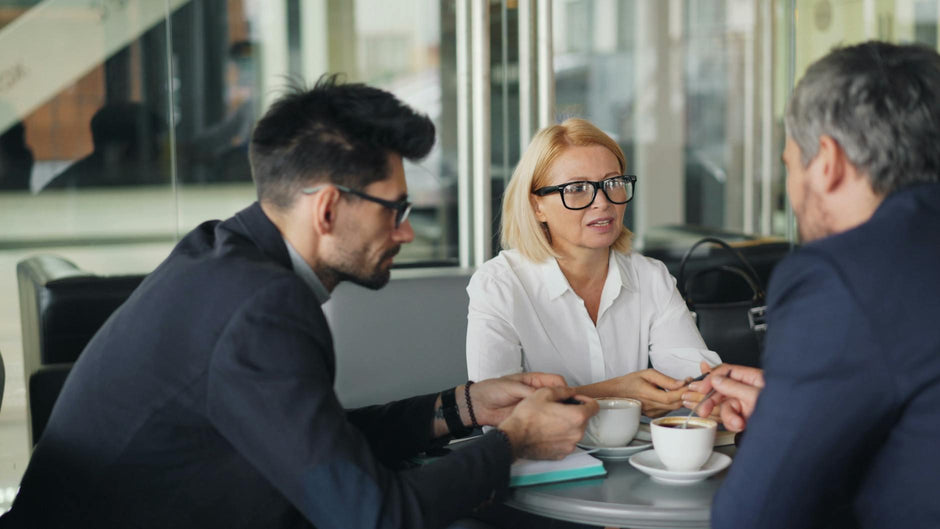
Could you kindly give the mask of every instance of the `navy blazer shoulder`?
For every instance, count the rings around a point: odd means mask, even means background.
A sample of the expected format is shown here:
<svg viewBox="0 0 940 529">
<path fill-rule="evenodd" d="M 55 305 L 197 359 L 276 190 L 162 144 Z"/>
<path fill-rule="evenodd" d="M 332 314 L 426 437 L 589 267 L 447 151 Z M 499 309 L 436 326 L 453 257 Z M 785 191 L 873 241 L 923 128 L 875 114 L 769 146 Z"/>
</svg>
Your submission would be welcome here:
<svg viewBox="0 0 940 529">
<path fill-rule="evenodd" d="M 775 268 L 768 294 L 768 331 L 764 361 L 766 382 L 728 478 L 714 501 L 712 519 L 714 527 L 823 527 L 848 521 L 866 527 L 935 527 L 940 517 L 940 507 L 932 496 L 940 486 L 940 460 L 935 454 L 940 438 L 940 423 L 935 418 L 940 401 L 940 184 L 927 184 L 899 191 L 885 198 L 870 220 L 851 230 L 807 244 Z"/>
</svg>

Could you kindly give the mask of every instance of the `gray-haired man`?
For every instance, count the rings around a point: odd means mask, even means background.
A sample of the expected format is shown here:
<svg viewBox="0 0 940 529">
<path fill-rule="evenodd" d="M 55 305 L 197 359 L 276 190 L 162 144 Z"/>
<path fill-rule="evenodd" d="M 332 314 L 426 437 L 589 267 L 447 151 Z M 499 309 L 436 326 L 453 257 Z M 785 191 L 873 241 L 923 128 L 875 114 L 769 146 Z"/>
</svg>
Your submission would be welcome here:
<svg viewBox="0 0 940 529">
<path fill-rule="evenodd" d="M 940 324 L 940 55 L 929 48 L 872 42 L 835 50 L 811 66 L 795 90 L 786 117 L 788 138 L 783 158 L 788 170 L 787 188 L 805 246 L 775 269 L 769 292 L 765 371 L 725 365 L 691 389 L 705 393 L 713 385 L 723 396 L 722 414 L 730 428 L 748 427 L 729 476 L 713 503 L 713 528 L 797 528 L 859 524 L 864 527 L 937 527 L 940 522 L 940 457 L 936 454 L 940 441 Z M 710 413 L 711 404 L 699 412 Z"/>
</svg>

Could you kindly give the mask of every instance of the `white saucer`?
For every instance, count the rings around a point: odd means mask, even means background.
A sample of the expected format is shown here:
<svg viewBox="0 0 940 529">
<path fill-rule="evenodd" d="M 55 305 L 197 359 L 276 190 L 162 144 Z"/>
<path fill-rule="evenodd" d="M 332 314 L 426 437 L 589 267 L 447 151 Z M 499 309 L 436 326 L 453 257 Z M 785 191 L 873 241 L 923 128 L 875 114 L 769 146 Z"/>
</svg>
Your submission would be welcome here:
<svg viewBox="0 0 940 529">
<path fill-rule="evenodd" d="M 682 485 L 696 483 L 722 471 L 729 466 L 732 460 L 729 456 L 714 451 L 701 469 L 693 471 L 673 471 L 666 469 L 653 449 L 635 454 L 629 458 L 630 464 L 639 470 L 651 476 L 654 480 L 665 483 Z"/>
<path fill-rule="evenodd" d="M 599 446 L 589 441 L 586 437 L 576 444 L 577 446 L 590 451 L 593 455 L 604 459 L 613 460 L 622 460 L 627 459 L 634 454 L 648 449 L 652 447 L 651 443 L 647 441 L 643 441 L 635 438 L 625 446 L 619 447 L 613 447 Z"/>
</svg>

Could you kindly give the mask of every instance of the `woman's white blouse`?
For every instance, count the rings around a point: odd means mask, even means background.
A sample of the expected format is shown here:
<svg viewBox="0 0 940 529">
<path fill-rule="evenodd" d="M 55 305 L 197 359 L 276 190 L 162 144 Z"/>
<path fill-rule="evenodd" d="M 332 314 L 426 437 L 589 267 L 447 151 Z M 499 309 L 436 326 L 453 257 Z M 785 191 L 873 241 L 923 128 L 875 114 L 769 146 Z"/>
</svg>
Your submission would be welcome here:
<svg viewBox="0 0 940 529">
<path fill-rule="evenodd" d="M 472 380 L 478 380 L 526 371 L 535 371 L 561 374 L 571 386 L 588 385 L 647 368 L 650 360 L 655 369 L 676 379 L 700 374 L 699 362 L 704 360 L 713 366 L 720 363 L 719 355 L 707 349 L 686 306 L 676 288 L 676 283 L 662 262 L 634 253 L 627 254 L 611 251 L 608 272 L 601 296 L 596 326 L 592 321 L 581 298 L 573 291 L 555 259 L 535 264 L 514 250 L 507 250 L 482 265 L 472 276 L 468 287 L 469 301 L 467 344 L 468 375 Z"/>
</svg>

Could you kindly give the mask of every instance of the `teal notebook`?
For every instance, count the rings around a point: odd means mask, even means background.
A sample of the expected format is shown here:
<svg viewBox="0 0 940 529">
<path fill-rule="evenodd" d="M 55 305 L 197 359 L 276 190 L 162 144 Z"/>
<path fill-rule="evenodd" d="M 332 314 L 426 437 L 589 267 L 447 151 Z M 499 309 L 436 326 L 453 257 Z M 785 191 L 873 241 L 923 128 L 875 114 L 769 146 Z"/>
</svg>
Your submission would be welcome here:
<svg viewBox="0 0 940 529">
<path fill-rule="evenodd" d="M 510 487 L 524 486 L 606 475 L 606 471 L 601 461 L 582 449 L 578 448 L 562 460 L 551 461 L 519 459 L 511 465 Z"/>
</svg>

